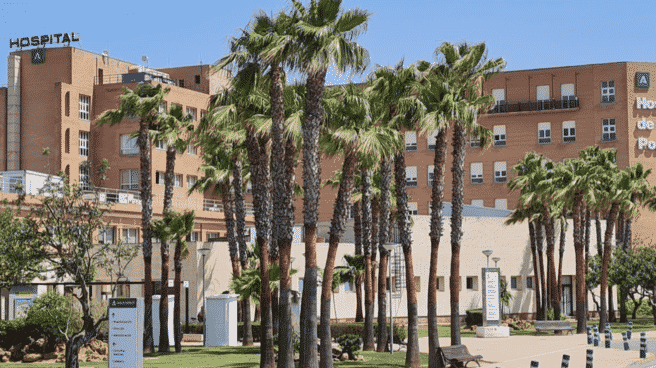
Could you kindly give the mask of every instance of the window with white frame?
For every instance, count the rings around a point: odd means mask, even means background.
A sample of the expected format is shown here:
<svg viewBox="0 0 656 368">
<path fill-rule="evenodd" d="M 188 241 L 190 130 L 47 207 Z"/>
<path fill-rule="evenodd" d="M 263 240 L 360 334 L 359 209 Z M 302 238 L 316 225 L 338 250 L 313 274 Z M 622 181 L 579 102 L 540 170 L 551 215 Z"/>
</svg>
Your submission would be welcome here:
<svg viewBox="0 0 656 368">
<path fill-rule="evenodd" d="M 434 179 L 434 165 L 429 165 L 428 168 L 428 182 L 430 187 L 434 186 L 433 185 Z"/>
<path fill-rule="evenodd" d="M 507 180 L 506 161 L 501 161 L 503 162 L 495 162 L 494 165 L 494 177 L 495 183 L 505 183 Z"/>
<path fill-rule="evenodd" d="M 188 175 L 187 178 L 187 186 L 188 188 L 192 188 L 196 183 L 197 181 L 197 177 L 195 176 Z"/>
<path fill-rule="evenodd" d="M 196 231 L 190 232 L 187 236 L 186 240 L 190 242 L 195 242 L 200 241 L 200 232 Z"/>
<path fill-rule="evenodd" d="M 576 142 L 575 126 L 575 122 L 573 121 L 565 121 L 567 122 L 563 122 L 563 143 L 572 143 Z"/>
<path fill-rule="evenodd" d="M 90 103 L 90 96 L 88 96 L 80 95 L 79 100 L 79 117 L 80 119 L 85 121 L 89 121 Z"/>
<path fill-rule="evenodd" d="M 472 206 L 483 207 L 484 207 L 484 200 L 472 200 L 471 203 Z"/>
<path fill-rule="evenodd" d="M 79 185 L 80 189 L 85 190 L 90 190 L 91 185 L 90 183 L 89 168 L 89 164 L 86 160 L 80 164 L 79 169 Z"/>
<path fill-rule="evenodd" d="M 549 109 L 551 108 L 550 99 L 550 90 L 549 85 L 544 85 L 542 86 L 537 86 L 537 92 L 536 90 L 537 100 L 537 109 L 539 110 L 543 110 Z"/>
<path fill-rule="evenodd" d="M 495 105 L 493 109 L 493 112 L 497 113 L 506 112 L 506 106 L 505 89 L 492 89 L 492 94 L 495 100 Z"/>
<path fill-rule="evenodd" d="M 406 151 L 417 151 L 417 139 L 416 132 L 412 131 L 409 131 L 405 133 L 405 139 Z"/>
<path fill-rule="evenodd" d="M 415 166 L 409 166 L 411 167 L 406 167 L 405 172 L 406 170 L 406 186 L 409 187 L 417 187 L 418 183 L 417 178 L 417 167 Z"/>
<path fill-rule="evenodd" d="M 164 140 L 156 140 L 155 145 L 156 145 L 156 149 L 161 150 L 167 150 L 167 146 Z"/>
<path fill-rule="evenodd" d="M 137 238 L 138 234 L 138 230 L 136 229 L 124 229 L 126 228 L 122 229 L 122 241 L 127 244 L 137 244 L 138 240 Z"/>
<path fill-rule="evenodd" d="M 114 228 L 112 227 L 104 227 L 99 230 L 98 241 L 101 244 L 114 244 Z"/>
<path fill-rule="evenodd" d="M 156 172 L 155 177 L 155 183 L 158 185 L 162 185 L 162 187 L 165 183 L 165 173 L 163 172 Z"/>
<path fill-rule="evenodd" d="M 606 119 L 602 119 L 602 140 L 605 141 L 615 141 L 616 139 L 616 119 L 612 118 L 604 118 Z"/>
<path fill-rule="evenodd" d="M 470 138 L 470 147 L 475 148 L 479 148 L 480 146 L 480 140 L 478 137 L 472 136 Z"/>
<path fill-rule="evenodd" d="M 541 144 L 547 144 L 551 143 L 551 132 L 550 123 L 546 122 L 544 123 L 539 123 L 538 126 L 538 143 Z"/>
<path fill-rule="evenodd" d="M 140 179 L 140 173 L 139 169 L 133 169 L 129 170 L 124 170 L 120 172 L 121 184 L 121 189 L 126 190 L 139 190 L 140 184 L 139 185 Z"/>
<path fill-rule="evenodd" d="M 500 209 L 507 210 L 507 199 L 495 199 L 495 209 Z"/>
<path fill-rule="evenodd" d="M 502 125 L 503 126 L 494 126 L 493 128 L 494 142 L 494 146 L 497 147 L 501 147 L 506 146 L 506 127 Z"/>
<path fill-rule="evenodd" d="M 569 84 L 561 84 L 561 96 L 562 108 L 572 108 L 576 107 L 576 100 L 574 84 L 573 83 Z"/>
<path fill-rule="evenodd" d="M 192 121 L 196 121 L 197 119 L 197 113 L 195 108 L 192 108 L 188 107 L 187 110 L 187 114 L 192 116 Z"/>
<path fill-rule="evenodd" d="M 416 202 L 409 202 L 408 205 L 408 214 L 412 216 L 414 216 L 418 215 L 418 206 Z"/>
<path fill-rule="evenodd" d="M 466 281 L 466 286 L 467 290 L 471 290 L 475 291 L 478 290 L 478 277 L 476 276 L 467 276 Z"/>
<path fill-rule="evenodd" d="M 140 154 L 139 153 L 139 148 L 137 142 L 137 137 L 131 138 L 130 135 L 121 135 L 120 138 L 121 150 L 121 154 L 128 155 Z"/>
<path fill-rule="evenodd" d="M 187 154 L 192 155 L 197 155 L 197 149 L 194 145 L 190 144 L 187 147 Z"/>
<path fill-rule="evenodd" d="M 610 103 L 615 101 L 615 90 L 614 81 L 602 81 L 601 84 L 601 102 L 604 103 Z"/>
<path fill-rule="evenodd" d="M 521 276 L 511 276 L 511 289 L 520 290 L 521 290 Z"/>
<path fill-rule="evenodd" d="M 175 174 L 174 177 L 174 187 L 182 187 L 183 177 L 181 174 Z"/>
<path fill-rule="evenodd" d="M 471 183 L 474 184 L 482 184 L 483 182 L 483 164 L 481 163 L 471 163 L 470 166 Z"/>
<path fill-rule="evenodd" d="M 438 131 L 432 131 L 427 133 L 427 144 L 428 150 L 435 150 L 436 144 L 436 138 Z"/>
<path fill-rule="evenodd" d="M 533 289 L 533 276 L 530 276 L 526 277 L 526 288 L 529 289 Z"/>
<path fill-rule="evenodd" d="M 88 157 L 89 155 L 89 132 L 81 131 L 79 133 L 79 152 L 80 156 Z"/>
</svg>

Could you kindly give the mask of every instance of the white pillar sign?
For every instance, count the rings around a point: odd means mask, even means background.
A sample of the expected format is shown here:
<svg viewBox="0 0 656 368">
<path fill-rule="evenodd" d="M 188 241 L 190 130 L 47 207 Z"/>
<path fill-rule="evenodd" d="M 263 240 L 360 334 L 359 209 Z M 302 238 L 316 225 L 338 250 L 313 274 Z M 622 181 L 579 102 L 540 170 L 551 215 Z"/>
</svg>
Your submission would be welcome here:
<svg viewBox="0 0 656 368">
<path fill-rule="evenodd" d="M 498 325 L 501 319 L 500 310 L 499 268 L 483 268 L 484 285 L 483 296 L 484 314 L 483 318 L 484 326 L 491 325 Z"/>
<path fill-rule="evenodd" d="M 142 298 L 111 298 L 109 304 L 109 368 L 143 368 L 143 317 L 144 313 L 143 302 Z"/>
</svg>

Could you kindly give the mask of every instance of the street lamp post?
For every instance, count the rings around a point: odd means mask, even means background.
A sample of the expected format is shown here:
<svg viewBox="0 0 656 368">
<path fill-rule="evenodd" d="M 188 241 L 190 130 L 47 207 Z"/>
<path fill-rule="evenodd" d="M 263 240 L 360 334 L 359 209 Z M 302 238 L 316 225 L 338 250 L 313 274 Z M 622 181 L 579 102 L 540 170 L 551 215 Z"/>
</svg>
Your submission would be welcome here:
<svg viewBox="0 0 656 368">
<path fill-rule="evenodd" d="M 205 288 L 205 257 L 211 250 L 211 248 L 201 248 L 197 250 L 202 254 L 202 287 L 203 309 L 203 346 L 206 347 L 206 327 L 207 313 L 206 309 Z"/>
<path fill-rule="evenodd" d="M 490 255 L 494 252 L 491 250 L 485 250 L 482 252 L 487 258 L 487 266 L 485 266 L 489 268 L 489 259 Z"/>
<path fill-rule="evenodd" d="M 383 244 L 383 248 L 388 252 L 388 259 L 389 289 L 389 297 L 390 319 L 390 353 L 393 354 L 393 319 L 392 298 L 392 291 L 391 284 L 392 280 L 391 267 L 391 252 L 396 248 L 398 244 L 394 243 Z"/>
<path fill-rule="evenodd" d="M 495 268 L 498 268 L 497 264 L 500 259 L 500 257 L 493 257 L 492 259 L 495 263 Z"/>
</svg>

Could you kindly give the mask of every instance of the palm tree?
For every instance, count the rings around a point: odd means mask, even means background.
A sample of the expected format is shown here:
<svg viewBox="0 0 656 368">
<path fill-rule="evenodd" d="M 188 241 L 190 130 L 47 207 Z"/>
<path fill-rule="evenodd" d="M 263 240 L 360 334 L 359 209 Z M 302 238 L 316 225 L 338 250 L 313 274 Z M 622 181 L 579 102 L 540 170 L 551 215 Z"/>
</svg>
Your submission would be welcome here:
<svg viewBox="0 0 656 368">
<path fill-rule="evenodd" d="M 187 147 L 188 141 L 183 138 L 183 134 L 193 128 L 191 115 L 183 115 L 182 106 L 175 104 L 170 108 L 169 113 L 163 116 L 157 132 L 154 136 L 155 140 L 163 141 L 167 148 L 166 153 L 166 166 L 164 182 L 165 189 L 164 194 L 163 215 L 172 210 L 172 202 L 175 173 L 174 172 L 176 156 L 177 152 L 183 152 Z M 159 321 L 165 321 L 168 317 L 168 297 L 169 293 L 168 286 L 169 254 L 170 248 L 168 239 L 160 239 L 161 267 L 161 293 L 159 314 L 160 312 Z M 160 328 L 159 353 L 169 353 L 169 341 L 168 330 Z"/>
<path fill-rule="evenodd" d="M 158 113 L 159 107 L 170 88 L 163 88 L 161 84 L 154 85 L 148 84 L 141 84 L 133 91 L 124 87 L 119 102 L 119 108 L 106 111 L 100 116 L 96 122 L 99 127 L 105 124 L 115 125 L 121 123 L 125 118 L 136 116 L 139 120 L 139 132 L 137 140 L 140 156 L 140 196 L 142 203 L 142 246 L 144 261 L 144 353 L 150 353 L 154 350 L 152 333 L 153 329 L 152 322 L 152 233 L 151 225 L 152 215 L 152 184 L 150 176 L 151 170 L 151 138 L 149 132 L 151 128 L 157 126 L 161 117 Z"/>
<path fill-rule="evenodd" d="M 301 344 L 300 365 L 309 368 L 317 367 L 316 332 L 316 296 L 317 284 L 316 237 L 318 214 L 320 175 L 320 162 L 318 152 L 318 142 L 320 126 L 324 119 L 322 101 L 326 72 L 333 62 L 340 73 L 350 69 L 357 72 L 363 71 L 366 66 L 368 57 L 366 50 L 352 40 L 360 32 L 365 30 L 370 13 L 356 8 L 345 12 L 341 11 L 341 0 L 325 0 L 311 1 L 309 8 L 305 8 L 299 1 L 291 0 L 300 21 L 295 26 L 300 44 L 297 66 L 307 78 L 307 90 L 303 118 L 303 164 L 304 214 L 306 270 L 304 276 L 306 285 L 303 290 L 301 318 Z"/>
<path fill-rule="evenodd" d="M 386 292 L 387 288 L 386 271 L 389 260 L 389 253 L 384 249 L 383 245 L 389 241 L 390 205 L 391 158 L 384 158 L 381 162 L 380 218 L 379 231 L 379 250 L 380 256 L 378 286 L 378 319 L 377 342 L 377 347 L 376 351 L 381 352 L 385 350 L 387 338 L 388 340 L 386 325 Z"/>
</svg>

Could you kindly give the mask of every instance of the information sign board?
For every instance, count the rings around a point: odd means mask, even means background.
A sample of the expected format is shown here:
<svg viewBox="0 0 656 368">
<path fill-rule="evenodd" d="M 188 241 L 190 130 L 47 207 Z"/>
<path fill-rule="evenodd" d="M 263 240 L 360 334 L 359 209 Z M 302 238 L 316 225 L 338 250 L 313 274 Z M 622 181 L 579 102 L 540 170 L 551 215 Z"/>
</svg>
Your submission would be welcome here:
<svg viewBox="0 0 656 368">
<path fill-rule="evenodd" d="M 500 308 L 499 268 L 483 268 L 483 311 L 484 313 L 483 318 L 484 326 L 491 325 L 498 325 L 501 319 Z"/>
<path fill-rule="evenodd" d="M 111 298 L 109 304 L 109 368 L 143 368 L 143 319 L 144 311 L 142 298 Z"/>
</svg>

